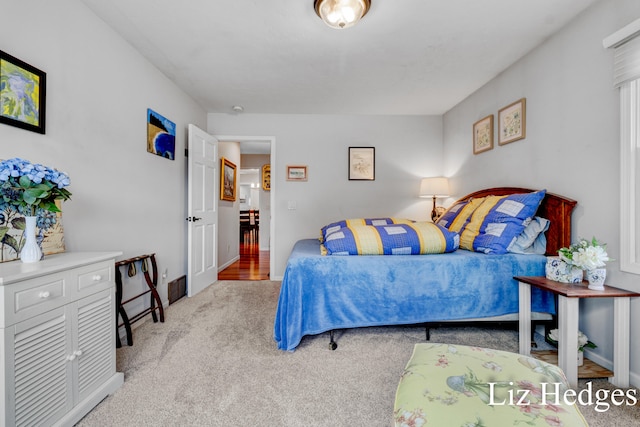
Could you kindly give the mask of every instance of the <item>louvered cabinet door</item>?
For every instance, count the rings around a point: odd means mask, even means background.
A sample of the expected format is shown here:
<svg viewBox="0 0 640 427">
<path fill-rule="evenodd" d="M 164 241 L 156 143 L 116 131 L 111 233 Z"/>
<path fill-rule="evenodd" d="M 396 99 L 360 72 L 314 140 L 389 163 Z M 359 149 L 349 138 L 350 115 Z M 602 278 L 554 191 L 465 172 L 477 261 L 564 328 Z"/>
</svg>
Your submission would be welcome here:
<svg viewBox="0 0 640 427">
<path fill-rule="evenodd" d="M 73 370 L 69 356 L 71 352 L 71 324 L 69 320 L 70 312 L 65 306 L 19 323 L 8 330 L 9 334 L 13 333 L 11 341 L 13 348 L 13 364 L 13 369 L 8 369 L 8 374 L 14 376 L 14 398 L 7 408 L 8 420 L 14 420 L 15 424 L 11 421 L 6 425 L 25 426 L 34 426 L 49 425 L 59 419 L 72 408 L 74 404 L 71 389 Z"/>
<path fill-rule="evenodd" d="M 75 312 L 73 316 L 74 346 L 73 352 L 77 356 L 74 368 L 74 377 L 77 381 L 74 391 L 74 400 L 78 402 L 83 400 L 101 386 L 116 372 L 115 361 L 115 335 L 113 331 L 115 322 L 115 312 L 114 291 L 112 289 L 97 293 L 89 297 L 84 298 L 73 304 Z"/>
</svg>

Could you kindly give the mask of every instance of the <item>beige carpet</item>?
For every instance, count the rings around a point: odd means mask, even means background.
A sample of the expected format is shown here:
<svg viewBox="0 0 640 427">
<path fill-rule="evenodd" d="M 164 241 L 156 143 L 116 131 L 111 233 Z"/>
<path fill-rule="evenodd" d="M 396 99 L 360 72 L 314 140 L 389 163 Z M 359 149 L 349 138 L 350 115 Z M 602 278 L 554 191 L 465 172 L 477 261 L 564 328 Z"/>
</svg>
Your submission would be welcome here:
<svg viewBox="0 0 640 427">
<path fill-rule="evenodd" d="M 328 333 L 306 338 L 294 353 L 278 351 L 273 338 L 273 322 L 279 290 L 279 282 L 220 281 L 192 299 L 183 298 L 168 308 L 165 323 L 146 322 L 134 330 L 134 345 L 117 350 L 118 370 L 125 373 L 125 383 L 116 393 L 103 401 L 77 425 L 84 427 L 99 426 L 280 426 L 289 427 L 312 426 L 392 426 L 393 402 L 398 381 L 415 343 L 425 341 L 424 328 L 415 327 L 363 328 L 337 333 L 338 350 L 328 350 Z M 517 332 L 476 328 L 440 328 L 432 331 L 431 341 L 474 345 L 517 352 Z M 592 427 L 628 427 L 640 425 L 640 407 L 612 407 L 607 413 L 597 413 L 591 406 L 580 409 Z M 604 381 L 594 381 L 594 388 L 613 388 Z"/>
</svg>

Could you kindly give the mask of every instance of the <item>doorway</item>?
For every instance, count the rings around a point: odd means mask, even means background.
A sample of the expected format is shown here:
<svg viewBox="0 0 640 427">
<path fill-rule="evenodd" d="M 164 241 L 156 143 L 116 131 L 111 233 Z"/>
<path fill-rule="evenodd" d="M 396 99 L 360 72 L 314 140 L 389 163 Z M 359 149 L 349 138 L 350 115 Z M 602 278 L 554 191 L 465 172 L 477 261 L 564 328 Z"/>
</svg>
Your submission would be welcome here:
<svg viewBox="0 0 640 427">
<path fill-rule="evenodd" d="M 264 187 L 262 181 L 263 175 L 262 170 L 264 165 L 271 165 L 275 160 L 275 137 L 253 137 L 223 136 L 217 135 L 218 140 L 222 142 L 238 142 L 240 147 L 241 160 L 238 166 L 238 198 L 236 204 L 237 214 L 233 224 L 226 224 L 222 220 L 218 226 L 237 230 L 236 237 L 239 250 L 237 260 L 225 266 L 219 273 L 219 280 L 269 280 L 270 273 L 273 269 L 274 261 L 271 256 L 273 248 L 273 218 L 271 207 L 275 191 L 269 183 L 268 189 Z M 253 225 L 245 229 L 241 228 L 240 217 L 245 214 L 249 215 L 250 211 L 253 215 Z M 229 243 L 220 241 L 218 245 L 226 245 Z M 273 178 L 270 170 L 270 183 Z"/>
</svg>

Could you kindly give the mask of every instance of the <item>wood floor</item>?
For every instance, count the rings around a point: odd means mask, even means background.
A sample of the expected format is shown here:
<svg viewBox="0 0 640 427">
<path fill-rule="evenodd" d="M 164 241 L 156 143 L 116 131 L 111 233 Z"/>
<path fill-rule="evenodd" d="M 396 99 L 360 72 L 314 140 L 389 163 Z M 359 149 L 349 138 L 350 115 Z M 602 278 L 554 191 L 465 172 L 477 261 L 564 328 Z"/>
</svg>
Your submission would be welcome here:
<svg viewBox="0 0 640 427">
<path fill-rule="evenodd" d="M 240 242 L 240 259 L 218 273 L 218 280 L 269 280 L 270 256 L 269 251 L 260 251 L 257 243 L 244 243 Z"/>
</svg>

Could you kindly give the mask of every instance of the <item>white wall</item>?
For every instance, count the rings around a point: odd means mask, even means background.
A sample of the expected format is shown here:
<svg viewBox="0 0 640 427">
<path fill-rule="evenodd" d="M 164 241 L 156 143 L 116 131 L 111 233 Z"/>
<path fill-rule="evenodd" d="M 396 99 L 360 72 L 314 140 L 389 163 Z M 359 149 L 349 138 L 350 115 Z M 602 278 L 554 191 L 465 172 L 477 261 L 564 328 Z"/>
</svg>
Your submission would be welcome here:
<svg viewBox="0 0 640 427">
<path fill-rule="evenodd" d="M 240 208 L 239 193 L 237 190 L 235 201 L 218 200 L 218 263 L 219 271 L 223 267 L 228 266 L 239 258 L 239 212 Z M 221 141 L 219 144 L 219 156 L 224 158 L 236 165 L 236 185 L 239 181 L 239 170 L 241 157 L 240 150 L 240 146 L 238 142 L 225 142 Z"/>
<path fill-rule="evenodd" d="M 275 228 L 273 256 L 276 270 L 271 272 L 272 279 L 282 278 L 288 257 L 296 241 L 305 238 L 317 238 L 321 227 L 330 222 L 347 218 L 367 216 L 398 216 L 426 220 L 431 209 L 428 200 L 417 198 L 420 180 L 423 176 L 435 176 L 442 173 L 442 120 L 440 116 L 369 116 L 222 114 L 208 114 L 208 132 L 214 135 L 262 135 L 275 137 L 276 155 L 272 162 L 272 187 L 276 195 L 271 208 Z M 348 146 L 371 146 L 376 148 L 375 181 L 348 181 Z M 285 181 L 286 165 L 308 165 L 308 182 Z M 296 203 L 296 210 L 288 210 L 289 201 Z"/>
<path fill-rule="evenodd" d="M 205 129 L 206 113 L 78 0 L 23 0 L 3 2 L 0 30 L 0 49 L 42 70 L 47 73 L 46 112 L 46 136 L 0 124 L 0 158 L 20 157 L 68 172 L 71 179 L 72 200 L 63 205 L 66 251 L 93 251 L 116 250 L 123 252 L 122 259 L 145 253 L 156 253 L 159 269 L 169 276 L 158 286 L 162 299 L 167 300 L 166 283 L 186 273 L 186 164 L 184 154 L 187 123 L 193 123 Z M 146 152 L 146 108 L 151 108 L 177 124 L 176 161 L 168 160 Z M 125 294 L 134 292 L 141 283 L 125 286 Z"/>
<path fill-rule="evenodd" d="M 452 177 L 452 193 L 461 196 L 477 189 L 495 186 L 517 186 L 546 189 L 579 201 L 573 215 L 573 239 L 596 237 L 605 242 L 610 256 L 620 259 L 619 217 L 620 193 L 619 102 L 617 90 L 612 87 L 613 52 L 603 49 L 602 40 L 623 26 L 640 17 L 640 3 L 636 0 L 604 0 L 590 8 L 564 29 L 444 115 L 444 142 L 445 174 Z M 497 116 L 497 110 L 522 97 L 526 97 L 527 115 L 526 139 L 498 147 L 496 142 L 493 150 L 476 155 L 472 154 L 472 123 L 492 113 Z M 581 303 L 580 328 L 599 346 L 591 357 L 611 367 L 613 342 L 613 303 L 609 300 L 589 299 Z M 632 383 L 640 385 L 640 317 L 640 300 L 632 300 L 631 343 Z M 640 292 L 640 277 L 620 272 L 618 261 L 608 264 L 608 284 Z"/>
</svg>

